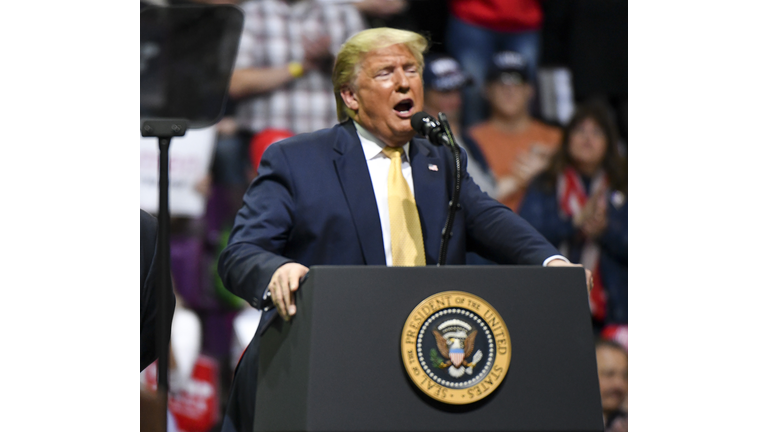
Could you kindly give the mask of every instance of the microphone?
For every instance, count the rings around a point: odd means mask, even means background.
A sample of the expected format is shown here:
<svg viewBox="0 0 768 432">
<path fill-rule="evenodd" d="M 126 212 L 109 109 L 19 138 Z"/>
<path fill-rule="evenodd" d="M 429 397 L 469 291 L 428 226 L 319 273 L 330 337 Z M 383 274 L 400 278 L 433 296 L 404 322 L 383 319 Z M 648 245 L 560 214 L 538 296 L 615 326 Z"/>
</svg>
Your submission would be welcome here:
<svg viewBox="0 0 768 432">
<path fill-rule="evenodd" d="M 446 224 L 442 232 L 441 237 L 440 253 L 437 266 L 441 266 L 446 263 L 448 246 L 448 241 L 451 236 L 451 231 L 457 210 L 460 208 L 459 200 L 462 181 L 462 176 L 460 155 L 460 151 L 459 147 L 456 143 L 446 116 L 443 112 L 438 114 L 439 120 L 435 119 L 425 112 L 417 112 L 411 117 L 410 122 L 413 129 L 419 134 L 428 138 L 429 141 L 436 146 L 445 145 L 451 149 L 454 157 L 454 172 L 455 176 L 452 197 L 448 204 L 449 208 Z"/>
<path fill-rule="evenodd" d="M 410 123 L 413 129 L 419 134 L 427 138 L 433 144 L 439 146 L 444 144 L 449 146 L 449 141 L 443 125 L 438 120 L 423 111 L 414 114 L 410 119 Z"/>
</svg>

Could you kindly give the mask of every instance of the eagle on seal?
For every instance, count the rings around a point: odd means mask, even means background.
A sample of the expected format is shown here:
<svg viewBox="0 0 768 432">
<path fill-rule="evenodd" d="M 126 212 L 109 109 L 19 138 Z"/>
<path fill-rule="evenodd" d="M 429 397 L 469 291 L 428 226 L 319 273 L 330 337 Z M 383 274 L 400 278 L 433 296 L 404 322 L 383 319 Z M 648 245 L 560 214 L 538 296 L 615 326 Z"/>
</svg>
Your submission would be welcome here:
<svg viewBox="0 0 768 432">
<path fill-rule="evenodd" d="M 470 367 L 474 367 L 476 363 L 468 363 L 465 359 L 470 357 L 474 349 L 474 342 L 477 334 L 477 330 L 472 331 L 464 340 L 454 337 L 444 338 L 442 334 L 436 330 L 432 330 L 434 334 L 440 354 L 445 358 L 451 359 L 439 365 L 442 370 L 452 364 L 457 368 L 461 366 Z"/>
</svg>

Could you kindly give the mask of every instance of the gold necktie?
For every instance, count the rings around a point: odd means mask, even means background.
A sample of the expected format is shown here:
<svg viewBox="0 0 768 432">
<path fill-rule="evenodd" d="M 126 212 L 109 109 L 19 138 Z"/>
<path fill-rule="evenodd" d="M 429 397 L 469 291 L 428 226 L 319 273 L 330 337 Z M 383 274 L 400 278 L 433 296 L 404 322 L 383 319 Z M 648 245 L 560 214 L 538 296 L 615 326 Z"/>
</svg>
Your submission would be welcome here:
<svg viewBox="0 0 768 432">
<path fill-rule="evenodd" d="M 419 217 L 414 197 L 402 173 L 401 159 L 403 148 L 394 148 L 386 146 L 383 150 L 384 154 L 391 160 L 388 176 L 388 200 L 392 254 L 392 266 L 422 266 L 426 265 L 423 239 Z"/>
</svg>

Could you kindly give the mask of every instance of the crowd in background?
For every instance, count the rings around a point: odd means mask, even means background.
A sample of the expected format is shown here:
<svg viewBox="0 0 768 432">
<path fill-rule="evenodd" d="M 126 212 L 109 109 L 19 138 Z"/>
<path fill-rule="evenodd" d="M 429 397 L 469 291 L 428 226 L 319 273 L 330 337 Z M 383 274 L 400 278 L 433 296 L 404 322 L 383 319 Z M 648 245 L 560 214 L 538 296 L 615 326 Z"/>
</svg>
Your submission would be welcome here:
<svg viewBox="0 0 768 432">
<path fill-rule="evenodd" d="M 223 117 L 216 125 L 216 140 L 209 175 L 199 188 L 207 203 L 202 218 L 173 217 L 171 227 L 171 262 L 177 305 L 174 327 L 192 329 L 193 338 L 171 335 L 176 371 L 171 373 L 171 392 L 176 384 L 207 380 L 210 389 L 197 399 L 199 412 L 196 418 L 193 404 L 180 397 L 168 406 L 180 413 L 173 426 L 186 431 L 216 431 L 234 367 L 254 330 L 258 312 L 224 288 L 216 272 L 216 260 L 224 245 L 247 186 L 257 173 L 259 157 L 266 147 L 283 138 L 336 125 L 336 104 L 331 78 L 334 55 L 349 36 L 365 28 L 385 26 L 425 33 L 431 42 L 423 73 L 426 113 L 445 113 L 455 136 L 468 155 L 468 171 L 483 190 L 521 215 L 572 261 L 593 270 L 596 285 L 589 296 L 606 430 L 627 430 L 628 247 L 627 2 L 618 0 L 250 0 L 144 1 L 141 5 L 236 4 L 245 12 L 245 23 Z M 481 256 L 468 255 L 468 264 L 495 265 Z M 150 384 L 153 378 L 150 369 L 142 379 Z"/>
</svg>

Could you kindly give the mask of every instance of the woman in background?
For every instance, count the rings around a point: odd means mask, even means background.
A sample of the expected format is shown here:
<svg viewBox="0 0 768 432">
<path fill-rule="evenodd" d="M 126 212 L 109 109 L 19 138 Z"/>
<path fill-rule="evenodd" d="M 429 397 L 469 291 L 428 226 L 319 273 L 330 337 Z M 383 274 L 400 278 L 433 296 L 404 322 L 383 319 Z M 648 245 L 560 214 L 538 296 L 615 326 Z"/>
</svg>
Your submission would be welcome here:
<svg viewBox="0 0 768 432">
<path fill-rule="evenodd" d="M 553 158 L 549 168 L 532 182 L 518 212 L 574 263 L 580 263 L 593 272 L 595 284 L 590 296 L 590 305 L 596 331 L 609 324 L 627 324 L 628 288 L 628 242 L 627 163 L 619 154 L 616 128 L 607 110 L 601 104 L 585 104 L 578 109 L 564 131 L 563 144 Z"/>
</svg>

